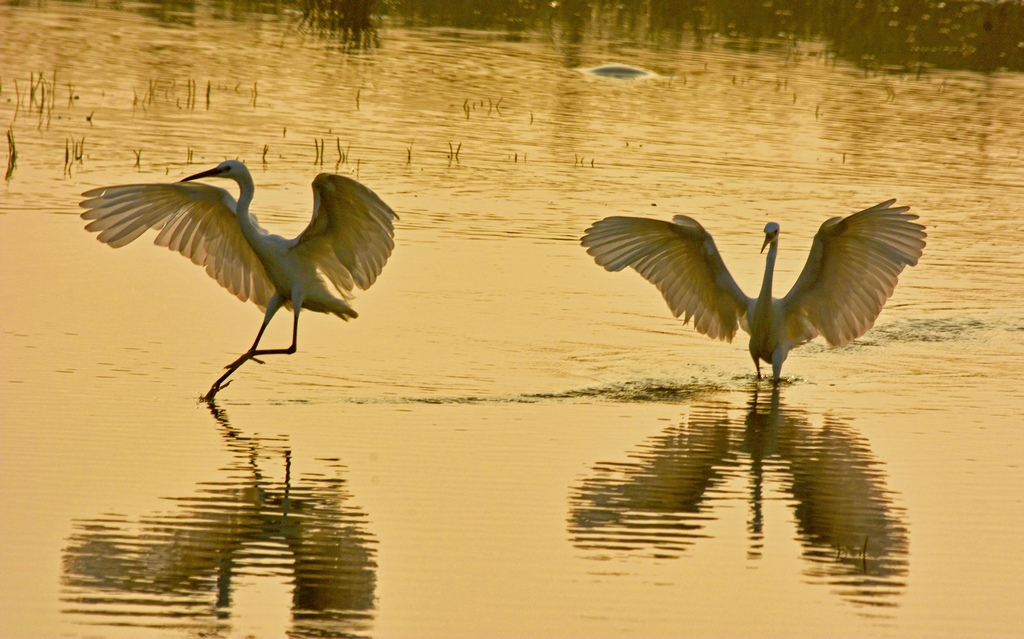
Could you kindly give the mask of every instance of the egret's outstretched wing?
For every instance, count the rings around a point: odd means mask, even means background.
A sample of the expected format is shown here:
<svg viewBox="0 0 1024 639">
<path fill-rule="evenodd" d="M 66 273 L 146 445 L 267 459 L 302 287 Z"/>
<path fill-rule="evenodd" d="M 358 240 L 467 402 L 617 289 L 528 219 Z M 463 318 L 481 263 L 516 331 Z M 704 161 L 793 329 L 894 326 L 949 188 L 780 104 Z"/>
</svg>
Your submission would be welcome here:
<svg viewBox="0 0 1024 639">
<path fill-rule="evenodd" d="M 752 301 L 742 292 L 725 266 L 710 234 L 692 218 L 681 215 L 674 217 L 672 223 L 656 220 L 625 217 L 610 217 L 594 223 L 582 238 L 581 243 L 600 265 L 610 271 L 618 271 L 630 265 L 658 288 L 676 317 L 682 316 L 685 323 L 693 318 L 696 330 L 713 338 L 731 341 L 740 325 L 747 331 L 746 313 Z"/>
<path fill-rule="evenodd" d="M 339 175 L 322 173 L 313 180 L 314 204 L 313 218 L 307 228 L 296 238 L 293 250 L 302 252 L 317 265 L 343 296 L 349 296 L 355 285 L 364 290 L 372 285 L 382 270 L 394 247 L 394 223 L 398 216 L 375 193 L 355 180 Z"/>
<path fill-rule="evenodd" d="M 824 222 L 815 236 L 807 262 L 793 288 L 780 302 L 789 340 L 799 345 L 821 334 L 834 347 L 842 346 L 865 333 L 873 324 L 885 303 L 892 294 L 899 275 L 907 265 L 916 265 L 923 251 L 926 235 L 923 225 L 914 222 L 919 216 L 908 213 L 909 207 L 892 207 L 893 199 L 843 218 L 835 217 Z"/>
<path fill-rule="evenodd" d="M 86 199 L 79 204 L 87 210 L 80 217 L 90 221 L 85 228 L 98 234 L 97 239 L 115 248 L 128 244 L 151 228 L 159 231 L 154 243 L 179 252 L 207 270 L 209 275 L 242 301 L 251 300 L 264 309 L 275 291 L 262 265 L 243 235 L 234 213 L 235 200 L 226 190 L 199 183 L 125 185 L 93 189 L 82 194 Z"/>
</svg>

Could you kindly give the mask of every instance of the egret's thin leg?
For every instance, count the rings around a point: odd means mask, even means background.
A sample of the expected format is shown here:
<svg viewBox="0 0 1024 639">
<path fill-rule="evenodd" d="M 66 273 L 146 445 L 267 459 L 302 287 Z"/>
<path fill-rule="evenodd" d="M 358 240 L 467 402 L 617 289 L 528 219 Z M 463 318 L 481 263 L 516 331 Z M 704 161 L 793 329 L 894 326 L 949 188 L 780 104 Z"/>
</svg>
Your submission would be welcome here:
<svg viewBox="0 0 1024 639">
<path fill-rule="evenodd" d="M 294 316 L 293 325 L 293 337 L 291 345 L 287 348 L 256 350 L 248 352 L 248 358 L 252 359 L 258 356 L 273 354 L 294 354 L 297 349 L 297 330 L 299 313 L 297 311 Z"/>
<path fill-rule="evenodd" d="M 788 349 L 784 345 L 780 345 L 775 350 L 772 355 L 773 382 L 777 384 L 781 378 L 781 368 L 788 355 Z"/>
<path fill-rule="evenodd" d="M 242 355 L 238 361 L 244 361 L 252 358 L 252 354 L 256 351 L 258 345 L 269 323 L 269 320 L 265 320 L 261 326 L 253 343 L 246 353 Z"/>
<path fill-rule="evenodd" d="M 226 372 L 214 382 L 210 389 L 201 399 L 208 401 L 213 400 L 217 392 L 227 385 L 224 381 L 236 370 L 247 361 L 254 358 L 258 354 L 264 354 L 256 349 L 266 329 L 274 315 L 284 303 L 284 299 L 276 293 L 268 303 L 263 322 L 251 347 L 234 361 L 226 367 Z"/>
<path fill-rule="evenodd" d="M 292 343 L 288 348 L 282 349 L 273 349 L 255 350 L 255 345 L 248 355 L 250 359 L 258 356 L 272 354 L 294 354 L 297 349 L 297 331 L 299 316 L 304 295 L 302 291 L 299 287 L 295 287 L 292 292 L 292 297 L 291 302 L 293 306 L 294 317 L 293 322 L 293 332 Z"/>
</svg>

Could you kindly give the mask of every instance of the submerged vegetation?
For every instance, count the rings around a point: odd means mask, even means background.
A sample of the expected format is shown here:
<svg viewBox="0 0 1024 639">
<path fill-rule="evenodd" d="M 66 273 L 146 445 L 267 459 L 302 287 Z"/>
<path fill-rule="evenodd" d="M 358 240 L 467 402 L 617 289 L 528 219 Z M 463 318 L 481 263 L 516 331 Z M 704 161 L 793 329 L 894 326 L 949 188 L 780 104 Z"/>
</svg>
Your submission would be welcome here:
<svg viewBox="0 0 1024 639">
<path fill-rule="evenodd" d="M 849 61 L 871 72 L 921 75 L 933 70 L 1024 71 L 1024 2 L 930 1 L 903 4 L 895 0 L 838 0 L 829 4 L 804 0 L 767 0 L 755 3 L 738 0 L 328 0 L 157 0 L 143 5 L 101 0 L 110 10 L 132 12 L 179 29 L 212 21 L 279 21 L 301 34 L 337 41 L 346 50 L 387 45 L 387 27 L 447 27 L 491 32 L 494 39 L 541 38 L 563 51 L 562 65 L 577 68 L 588 41 L 699 50 L 714 47 L 753 51 L 767 49 L 799 57 L 801 42 L 814 43 L 811 55 Z M 84 134 L 69 122 L 93 128 L 97 103 L 79 94 L 79 84 L 53 70 L 31 70 L 15 78 L 0 78 L 0 94 L 13 109 L 7 122 L 6 182 L 11 180 L 19 164 L 36 157 L 30 139 L 14 128 L 29 127 L 48 132 L 53 121 L 64 138 L 64 177 L 85 163 Z M 168 108 L 191 112 L 223 108 L 262 109 L 274 100 L 273 85 L 260 96 L 259 80 L 231 81 L 161 76 L 148 79 L 129 96 L 133 113 Z M 461 97 L 454 116 L 464 120 L 515 117 L 515 104 L 498 95 L 491 97 Z M 360 162 L 329 128 L 313 132 L 313 163 L 351 166 L 358 173 Z M 425 158 L 445 158 L 449 166 L 460 163 L 461 141 L 443 140 L 418 145 L 415 159 L 412 140 L 401 150 L 406 166 Z M 282 125 L 281 142 L 272 153 L 265 139 L 258 146 L 261 164 L 296 153 L 308 158 L 308 137 L 293 145 L 286 145 L 287 126 Z M 144 146 L 151 165 L 167 162 L 151 147 L 138 142 L 121 150 L 128 164 L 141 171 Z M 570 149 L 574 168 L 608 166 L 609 157 Z M 788 92 L 795 106 L 799 99 L 782 75 L 775 79 L 775 90 Z M 626 67 L 608 67 L 604 76 L 647 72 Z M 191 143 L 177 150 L 192 165 L 196 150 Z M 815 122 L 828 115 L 821 102 L 812 105 Z M 896 88 L 884 86 L 886 104 L 897 101 Z M 361 87 L 353 87 L 355 111 L 361 110 Z M 326 141 L 335 136 L 336 155 L 326 156 Z M 518 164 L 520 150 L 507 149 L 507 159 Z M 687 75 L 669 76 L 664 81 L 687 83 Z M 749 79 L 733 73 L 732 84 L 744 85 Z M 534 122 L 532 109 L 517 114 Z M 835 158 L 846 165 L 848 154 L 844 151 Z M 26 148 L 16 148 L 15 134 Z M 56 139 L 46 157 L 58 149 Z M 945 91 L 945 79 L 937 89 Z"/>
<path fill-rule="evenodd" d="M 323 36 L 335 37 L 348 46 L 358 48 L 376 46 L 378 32 L 379 8 L 377 0 L 295 0 L 301 13 L 301 24 L 311 31 Z"/>
</svg>

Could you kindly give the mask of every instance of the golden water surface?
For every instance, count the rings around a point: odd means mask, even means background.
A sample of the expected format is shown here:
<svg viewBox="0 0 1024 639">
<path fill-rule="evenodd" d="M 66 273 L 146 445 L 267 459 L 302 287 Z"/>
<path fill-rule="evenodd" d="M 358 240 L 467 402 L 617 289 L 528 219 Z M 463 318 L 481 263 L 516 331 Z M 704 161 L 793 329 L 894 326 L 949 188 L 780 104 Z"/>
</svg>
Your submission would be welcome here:
<svg viewBox="0 0 1024 639">
<path fill-rule="evenodd" d="M 353 47 L 309 28 L 291 11 L 230 10 L 216 3 L 159 11 L 146 4 L 0 5 L 0 125 L 9 132 L 0 217 L 0 637 L 279 636 L 452 637 L 951 637 L 1016 635 L 1024 602 L 1024 390 L 1024 75 L 1014 70 L 878 69 L 844 58 L 822 38 L 640 38 L 592 25 L 584 38 L 556 26 L 514 33 L 383 18 L 368 47 Z M 245 365 L 211 406 L 197 398 L 255 335 L 262 313 L 232 298 L 192 263 L 143 239 L 116 251 L 96 242 L 77 215 L 80 192 L 103 185 L 177 180 L 231 157 L 246 161 L 258 186 L 252 210 L 270 231 L 293 237 L 310 219 L 312 178 L 323 170 L 358 177 L 397 211 L 396 248 L 379 281 L 355 300 L 356 321 L 303 313 L 297 354 Z M 794 281 L 820 222 L 893 197 L 921 216 L 929 241 L 919 266 L 906 270 L 874 329 L 843 350 L 812 343 L 791 353 L 780 388 L 755 380 L 744 337 L 716 343 L 674 320 L 655 289 L 635 273 L 605 273 L 577 244 L 588 224 L 606 215 L 694 216 L 709 229 L 740 286 L 752 296 L 761 284 L 763 226 L 772 219 L 782 226 L 776 285 L 781 293 Z M 645 79 L 606 77 L 584 71 L 612 61 L 650 70 Z M 291 322 L 278 318 L 264 343 L 286 345 Z"/>
</svg>

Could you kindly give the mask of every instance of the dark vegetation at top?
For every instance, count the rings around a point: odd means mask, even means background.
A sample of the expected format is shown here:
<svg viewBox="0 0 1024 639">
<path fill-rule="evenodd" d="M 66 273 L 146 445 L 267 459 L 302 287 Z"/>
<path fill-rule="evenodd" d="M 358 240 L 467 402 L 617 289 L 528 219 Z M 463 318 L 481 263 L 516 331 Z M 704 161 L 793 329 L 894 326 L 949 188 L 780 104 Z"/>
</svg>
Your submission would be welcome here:
<svg viewBox="0 0 1024 639">
<path fill-rule="evenodd" d="M 921 71 L 933 68 L 981 71 L 1024 70 L 1024 3 L 969 0 L 932 0 L 905 2 L 898 0 L 582 0 L 208 0 L 155 0 L 143 5 L 125 5 L 115 0 L 114 7 L 125 7 L 164 22 L 185 26 L 194 23 L 200 12 L 224 19 L 244 20 L 254 15 L 297 16 L 298 28 L 337 41 L 347 48 L 376 47 L 387 35 L 382 30 L 383 23 L 416 27 L 447 27 L 493 31 L 512 41 L 533 33 L 549 33 L 566 43 L 580 43 L 596 38 L 671 46 L 704 47 L 712 40 L 754 47 L 771 42 L 822 41 L 834 56 L 873 70 Z M 9 0 L 9 4 L 27 4 L 29 0 Z"/>
</svg>

